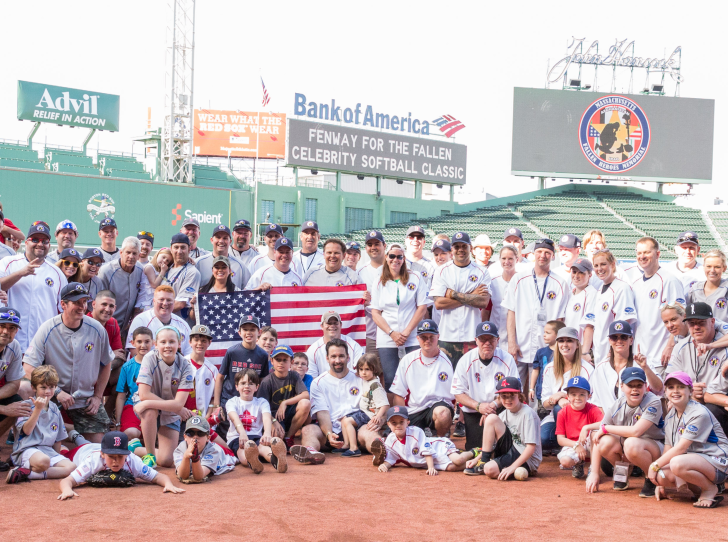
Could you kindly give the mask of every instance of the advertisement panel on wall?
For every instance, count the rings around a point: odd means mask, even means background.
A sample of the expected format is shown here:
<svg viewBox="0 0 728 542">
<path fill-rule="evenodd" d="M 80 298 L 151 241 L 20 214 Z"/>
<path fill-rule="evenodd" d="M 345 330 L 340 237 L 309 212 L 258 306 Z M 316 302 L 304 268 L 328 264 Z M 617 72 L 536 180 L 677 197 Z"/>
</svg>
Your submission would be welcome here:
<svg viewBox="0 0 728 542">
<path fill-rule="evenodd" d="M 283 159 L 285 155 L 286 123 L 286 114 L 267 112 L 196 109 L 194 113 L 194 153 L 199 156 L 211 156 L 226 157 Z"/>
</svg>

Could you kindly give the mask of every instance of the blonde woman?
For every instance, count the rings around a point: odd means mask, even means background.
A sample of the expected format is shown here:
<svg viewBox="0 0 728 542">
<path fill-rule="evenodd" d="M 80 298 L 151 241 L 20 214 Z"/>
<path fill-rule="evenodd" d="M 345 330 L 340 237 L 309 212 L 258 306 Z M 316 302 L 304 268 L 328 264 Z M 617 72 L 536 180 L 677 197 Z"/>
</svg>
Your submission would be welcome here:
<svg viewBox="0 0 728 542">
<path fill-rule="evenodd" d="M 726 260 L 726 255 L 718 249 L 709 251 L 704 257 L 703 266 L 706 280 L 693 284 L 690 291 L 687 296 L 688 303 L 705 302 L 711 307 L 715 319 L 719 321 L 728 322 L 728 279 L 723 279 L 722 276 L 726 271 L 727 267 Z"/>
</svg>

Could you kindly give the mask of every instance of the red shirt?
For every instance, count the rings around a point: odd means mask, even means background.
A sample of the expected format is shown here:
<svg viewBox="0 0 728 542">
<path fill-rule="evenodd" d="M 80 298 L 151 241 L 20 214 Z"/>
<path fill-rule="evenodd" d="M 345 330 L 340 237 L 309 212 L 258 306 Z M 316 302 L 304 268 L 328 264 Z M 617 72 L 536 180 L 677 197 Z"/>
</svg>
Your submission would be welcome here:
<svg viewBox="0 0 728 542">
<path fill-rule="evenodd" d="M 105 328 L 109 338 L 109 343 L 112 350 L 120 350 L 124 348 L 121 339 L 120 328 L 117 321 L 114 317 L 110 317 L 106 324 Z M 92 317 L 92 313 L 88 311 L 87 316 Z"/>
<path fill-rule="evenodd" d="M 584 409 L 578 411 L 574 410 L 570 404 L 561 410 L 557 417 L 556 429 L 555 434 L 564 436 L 573 441 L 578 440 L 581 429 L 585 426 L 602 420 L 604 416 L 600 409 L 595 405 L 591 403 L 587 403 Z"/>
<path fill-rule="evenodd" d="M 8 226 L 9 227 L 18 231 L 20 231 L 8 218 L 4 219 L 4 225 Z M 4 245 L 5 243 L 5 237 L 0 231 L 0 240 Z"/>
</svg>

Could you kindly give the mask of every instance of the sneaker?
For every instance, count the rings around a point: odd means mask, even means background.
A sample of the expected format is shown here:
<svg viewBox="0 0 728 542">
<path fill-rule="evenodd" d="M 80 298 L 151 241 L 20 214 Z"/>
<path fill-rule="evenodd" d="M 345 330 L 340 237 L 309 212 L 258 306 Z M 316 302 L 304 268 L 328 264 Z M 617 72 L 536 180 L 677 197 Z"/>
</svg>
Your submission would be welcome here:
<svg viewBox="0 0 728 542">
<path fill-rule="evenodd" d="M 147 454 L 142 457 L 142 462 L 147 466 L 151 468 L 155 468 L 157 465 L 156 457 L 152 454 Z"/>
<path fill-rule="evenodd" d="M 486 463 L 479 460 L 475 466 L 471 468 L 467 468 L 463 471 L 465 475 L 475 476 L 484 474 L 484 467 Z"/>
<path fill-rule="evenodd" d="M 371 452 L 373 456 L 372 464 L 376 467 L 380 466 L 381 464 L 385 462 L 387 452 L 386 451 L 386 447 L 384 443 L 381 439 L 376 439 L 371 446 Z"/>
<path fill-rule="evenodd" d="M 6 441 L 6 445 L 11 446 L 14 444 L 14 435 L 13 431 L 10 431 L 8 434 L 7 440 Z"/>
<path fill-rule="evenodd" d="M 722 494 L 725 490 L 725 483 L 719 483 L 721 484 L 717 484 L 717 490 L 718 490 L 717 494 Z"/>
<path fill-rule="evenodd" d="M 582 479 L 584 476 L 584 464 L 582 463 L 578 463 L 580 464 L 575 465 L 572 470 L 572 477 L 578 479 Z"/>
<path fill-rule="evenodd" d="M 646 478 L 640 493 L 638 497 L 650 498 L 655 496 L 656 488 L 655 484 L 653 484 L 649 478 Z"/>
<path fill-rule="evenodd" d="M 332 448 L 330 451 L 330 453 L 335 454 L 342 454 L 350 449 L 348 448 L 340 447 L 342 448 Z"/>
<path fill-rule="evenodd" d="M 314 465 L 323 464 L 325 460 L 325 454 L 318 451 L 313 448 L 300 445 L 295 445 L 291 447 L 290 452 L 295 460 L 303 464 L 309 464 Z"/>
<path fill-rule="evenodd" d="M 615 481 L 613 486 L 613 490 L 618 491 L 623 491 L 627 489 L 628 489 L 628 482 L 617 482 Z"/>
<path fill-rule="evenodd" d="M 288 450 L 288 453 L 290 453 L 290 447 L 291 449 L 294 445 L 294 439 L 292 438 L 284 438 L 283 440 Z"/>
<path fill-rule="evenodd" d="M 352 450 L 350 449 L 341 454 L 342 457 L 360 457 L 362 454 L 360 450 Z"/>
<path fill-rule="evenodd" d="M 10 470 L 11 466 L 11 465 L 9 461 L 7 462 L 0 460 L 0 472 L 6 472 Z"/>
<path fill-rule="evenodd" d="M 272 454 L 270 459 L 271 465 L 275 468 L 278 473 L 285 473 L 287 470 L 287 461 L 286 456 L 287 452 L 287 448 L 283 440 L 279 438 L 273 438 L 271 442 Z"/>
<path fill-rule="evenodd" d="M 72 442 L 76 443 L 77 438 L 81 436 L 79 432 L 77 430 L 73 429 L 72 430 L 68 432 L 68 440 L 72 441 Z"/>
<path fill-rule="evenodd" d="M 455 428 L 456 429 L 452 432 L 452 436 L 458 438 L 465 437 L 465 426 L 463 422 L 457 422 Z"/>
<path fill-rule="evenodd" d="M 131 439 L 128 443 L 128 450 L 132 452 L 133 452 L 138 448 L 142 446 L 142 444 L 139 438 L 133 438 L 135 439 Z"/>
<path fill-rule="evenodd" d="M 29 476 L 31 472 L 30 470 L 25 468 L 17 467 L 18 468 L 11 469 L 8 473 L 6 479 L 6 484 L 13 484 L 23 482 L 30 482 Z"/>
<path fill-rule="evenodd" d="M 245 441 L 244 450 L 244 454 L 249 466 L 255 474 L 259 474 L 263 472 L 263 465 L 260 460 L 258 447 L 256 443 L 252 440 Z"/>
</svg>

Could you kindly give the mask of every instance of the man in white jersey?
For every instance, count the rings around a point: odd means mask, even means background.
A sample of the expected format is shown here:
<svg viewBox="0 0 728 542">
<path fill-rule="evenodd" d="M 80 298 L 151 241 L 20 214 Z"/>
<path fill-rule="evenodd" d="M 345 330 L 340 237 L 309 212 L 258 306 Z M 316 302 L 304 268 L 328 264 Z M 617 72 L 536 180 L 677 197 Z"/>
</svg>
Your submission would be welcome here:
<svg viewBox="0 0 728 542">
<path fill-rule="evenodd" d="M 172 312 L 174 301 L 174 290 L 168 285 L 160 285 L 155 291 L 151 309 L 141 313 L 134 318 L 130 326 L 125 348 L 130 352 L 130 358 L 134 358 L 137 353 L 132 341 L 134 331 L 140 327 L 146 327 L 150 329 L 155 336 L 160 328 L 170 325 L 176 328 L 180 334 L 180 345 L 181 351 L 184 356 L 188 356 L 193 352 L 189 343 L 190 329 L 188 325 L 183 319 Z"/>
<path fill-rule="evenodd" d="M 694 284 L 705 280 L 705 276 L 703 266 L 696 258 L 700 251 L 698 236 L 695 232 L 687 231 L 679 235 L 676 242 L 675 249 L 678 259 L 667 264 L 664 269 L 679 279 L 683 287 L 683 297 L 687 297 L 687 295 Z"/>
<path fill-rule="evenodd" d="M 222 224 L 217 226 L 213 230 L 213 235 L 210 240 L 213 248 L 212 252 L 202 256 L 195 261 L 195 266 L 200 274 L 200 286 L 208 284 L 212 277 L 213 261 L 217 256 L 224 256 L 228 258 L 231 275 L 231 280 L 236 287 L 242 290 L 245 286 L 250 278 L 250 274 L 244 263 L 229 253 L 231 238 L 231 233 L 228 227 Z"/>
<path fill-rule="evenodd" d="M 407 230 L 405 238 L 406 257 L 409 268 L 419 273 L 425 280 L 429 288 L 431 286 L 433 274 L 435 270 L 435 264 L 429 259 L 424 257 L 423 253 L 423 249 L 425 245 L 425 230 L 420 226 L 412 226 Z"/>
<path fill-rule="evenodd" d="M 187 235 L 179 233 L 173 236 L 170 243 L 170 249 L 174 260 L 173 266 L 168 269 L 162 283 L 172 286 L 175 292 L 175 296 L 174 312 L 186 320 L 189 308 L 189 301 L 196 295 L 200 285 L 200 274 L 190 259 L 191 244 Z"/>
<path fill-rule="evenodd" d="M 374 230 L 366 234 L 365 247 L 366 251 L 370 259 L 369 263 L 361 267 L 358 272 L 359 282 L 367 284 L 367 291 L 370 295 L 380 278 L 386 253 L 386 244 L 382 233 L 378 231 Z M 377 354 L 376 346 L 377 326 L 374 322 L 371 315 L 371 309 L 368 305 L 365 307 L 366 313 L 366 353 Z"/>
<path fill-rule="evenodd" d="M 594 326 L 580 327 L 585 315 L 594 313 L 594 305 L 597 293 L 596 289 L 589 284 L 593 269 L 591 262 L 586 258 L 578 258 L 571 265 L 569 282 L 571 286 L 569 299 L 565 313 L 565 323 L 567 327 L 576 328 L 579 332 L 579 339 L 582 345 L 582 351 L 586 357 L 592 345 Z"/>
<path fill-rule="evenodd" d="M 349 286 L 359 284 L 360 280 L 356 272 L 342 264 L 346 248 L 345 244 L 340 239 L 328 239 L 325 243 L 323 248 L 324 256 L 324 263 L 308 271 L 304 277 L 303 284 L 306 286 Z"/>
<path fill-rule="evenodd" d="M 508 351 L 518 363 L 518 368 L 523 389 L 528 389 L 530 363 L 534 358 L 537 350 L 545 346 L 543 339 L 543 330 L 546 323 L 552 320 L 564 320 L 569 294 L 569 286 L 563 279 L 550 271 L 550 265 L 554 252 L 554 242 L 550 239 L 541 239 L 535 243 L 535 254 L 534 269 L 516 274 L 510 281 L 502 307 L 508 310 L 507 324 L 508 342 Z"/>
<path fill-rule="evenodd" d="M 315 378 L 326 372 L 329 365 L 326 355 L 326 344 L 333 339 L 339 339 L 344 341 L 348 345 L 349 357 L 349 369 L 353 371 L 359 359 L 364 353 L 361 347 L 357 342 L 346 335 L 341 334 L 342 323 L 340 315 L 334 311 L 328 311 L 323 313 L 321 320 L 321 327 L 323 332 L 323 336 L 315 341 L 307 350 L 306 353 L 309 361 L 307 374 Z"/>
<path fill-rule="evenodd" d="M 350 241 L 346 243 L 346 251 L 344 257 L 344 266 L 348 267 L 356 272 L 358 269 L 358 265 L 361 258 L 361 245 L 356 241 Z"/>
<path fill-rule="evenodd" d="M 454 396 L 451 390 L 453 366 L 438 346 L 439 332 L 437 324 L 431 320 L 424 320 L 417 326 L 417 338 L 421 348 L 408 354 L 401 359 L 394 379 L 390 389 L 395 407 L 407 405 L 411 424 L 440 437 L 448 435 L 452 423 L 454 412 L 453 406 Z"/>
<path fill-rule="evenodd" d="M 552 271 L 559 275 L 567 284 L 571 284 L 571 268 L 574 262 L 578 259 L 582 244 L 580 239 L 575 234 L 565 234 L 558 240 L 558 246 L 561 265 Z"/>
<path fill-rule="evenodd" d="M 179 233 L 186 235 L 189 241 L 189 257 L 194 259 L 208 253 L 208 250 L 198 247 L 198 242 L 201 234 L 199 222 L 193 218 L 189 218 L 184 221 Z"/>
<path fill-rule="evenodd" d="M 324 263 L 324 254 L 322 250 L 318 249 L 318 244 L 320 240 L 320 234 L 318 226 L 315 221 L 305 221 L 299 236 L 301 243 L 301 249 L 293 255 L 292 266 L 300 276 L 305 277 L 308 272 L 318 267 L 319 265 Z"/>
<path fill-rule="evenodd" d="M 0 260 L 0 289 L 8 293 L 7 305 L 14 307 L 23 315 L 23 325 L 15 337 L 24 353 L 40 326 L 61 312 L 61 291 L 68 281 L 60 269 L 45 260 L 50 248 L 50 231 L 47 225 L 39 222 L 29 228 L 25 244 L 25 252 L 14 256 L 8 256 Z"/>
<path fill-rule="evenodd" d="M 254 259 L 260 255 L 250 243 L 252 236 L 252 230 L 250 222 L 244 219 L 240 219 L 234 224 L 232 232 L 232 238 L 233 242 L 230 251 L 231 254 L 237 258 L 248 268 Z"/>
<path fill-rule="evenodd" d="M 56 263 L 59 261 L 61 252 L 65 249 L 75 247 L 75 243 L 78 236 L 78 231 L 76 226 L 71 220 L 63 220 L 57 225 L 55 235 L 57 243 L 57 249 L 50 252 L 46 258 L 47 261 L 51 263 Z"/>
<path fill-rule="evenodd" d="M 272 264 L 275 259 L 276 242 L 285 236 L 282 227 L 274 222 L 265 227 L 264 241 L 268 249 L 266 254 L 261 254 L 251 260 L 248 268 L 252 276 L 255 272 Z M 289 239 L 289 246 L 293 246 Z"/>
<path fill-rule="evenodd" d="M 119 258 L 119 250 L 116 246 L 116 240 L 119 234 L 117 224 L 113 218 L 104 218 L 99 224 L 99 230 L 98 234 L 101 240 L 101 246 L 99 247 L 103 255 L 105 263 L 112 261 Z"/>
<path fill-rule="evenodd" d="M 504 378 L 510 376 L 518 378 L 519 374 L 516 363 L 512 356 L 499 347 L 499 332 L 495 323 L 487 321 L 478 324 L 475 331 L 477 348 L 465 354 L 455 370 L 451 390 L 457 402 L 462 405 L 466 437 L 465 450 L 482 445 L 483 424 L 487 415 L 496 413 L 496 409 L 501 406 L 496 394 L 496 386 Z"/>
<path fill-rule="evenodd" d="M 436 239 L 433 244 L 432 247 L 433 260 L 436 266 L 436 272 L 444 265 L 451 261 L 452 261 L 452 248 L 449 239 L 445 238 L 446 239 Z M 433 320 L 439 325 L 441 318 L 441 312 L 432 303 L 431 308 L 432 313 L 431 315 Z M 496 300 L 499 304 L 501 300 L 500 294 L 496 297 L 494 289 L 491 287 L 491 300 L 494 308 L 495 308 Z M 431 292 L 428 292 L 428 299 L 431 295 Z"/>
<path fill-rule="evenodd" d="M 303 280 L 291 266 L 292 255 L 292 243 L 287 237 L 281 237 L 275 242 L 274 249 L 274 259 L 271 264 L 265 266 L 258 269 L 251 277 L 244 289 L 247 290 L 260 290 L 265 291 L 269 289 L 273 286 L 279 287 L 284 286 L 302 286 Z"/>
<path fill-rule="evenodd" d="M 637 261 L 643 271 L 643 275 L 632 280 L 631 286 L 634 293 L 636 310 L 639 318 L 635 331 L 635 344 L 646 357 L 650 368 L 660 377 L 664 376 L 665 367 L 660 360 L 665 343 L 670 335 L 662 320 L 660 306 L 664 303 L 672 303 L 677 302 L 685 305 L 683 286 L 677 278 L 661 269 L 659 261 L 660 254 L 658 242 L 652 237 L 643 237 L 637 241 L 636 246 Z"/>
</svg>

